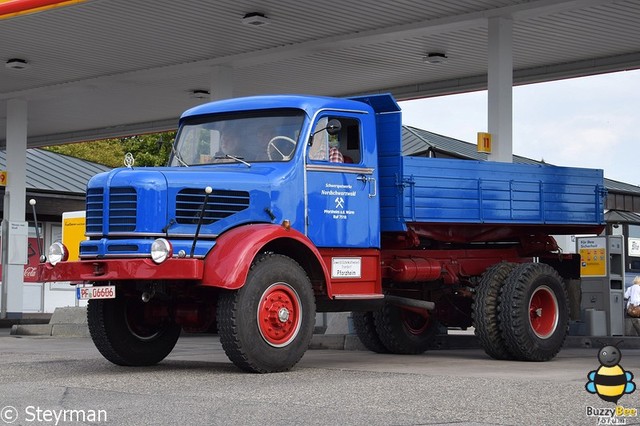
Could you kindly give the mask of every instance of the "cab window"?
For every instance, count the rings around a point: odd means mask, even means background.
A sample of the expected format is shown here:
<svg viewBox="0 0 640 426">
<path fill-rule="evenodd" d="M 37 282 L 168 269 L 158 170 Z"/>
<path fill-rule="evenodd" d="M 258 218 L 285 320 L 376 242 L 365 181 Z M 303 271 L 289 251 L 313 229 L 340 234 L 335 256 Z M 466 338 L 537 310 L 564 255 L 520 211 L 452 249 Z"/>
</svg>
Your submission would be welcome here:
<svg viewBox="0 0 640 426">
<path fill-rule="evenodd" d="M 319 118 L 314 128 L 312 140 L 308 155 L 310 160 L 315 161 L 321 161 L 333 163 L 358 164 L 361 159 L 361 142 L 360 121 L 356 119 L 348 117 L 327 115 Z M 332 134 L 326 129 L 329 121 L 333 119 L 338 120 L 342 126 L 337 133 Z"/>
</svg>

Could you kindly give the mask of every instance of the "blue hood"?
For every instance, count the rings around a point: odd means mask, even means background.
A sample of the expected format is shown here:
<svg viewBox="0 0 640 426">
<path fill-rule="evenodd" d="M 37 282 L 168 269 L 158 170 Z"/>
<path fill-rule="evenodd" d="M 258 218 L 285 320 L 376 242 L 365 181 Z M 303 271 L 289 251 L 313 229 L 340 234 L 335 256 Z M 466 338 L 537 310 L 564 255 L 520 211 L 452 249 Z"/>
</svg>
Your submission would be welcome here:
<svg viewBox="0 0 640 426">
<path fill-rule="evenodd" d="M 271 165 L 255 164 L 250 168 L 242 164 L 221 165 L 180 168 L 122 168 L 97 175 L 88 182 L 87 209 L 87 233 L 91 236 L 130 236 L 144 234 L 148 236 L 185 236 L 194 234 L 205 196 L 205 187 L 210 186 L 213 190 L 209 198 L 200 233 L 203 237 L 217 235 L 227 229 L 244 223 L 269 222 L 280 219 L 285 215 L 290 219 L 293 212 L 284 212 L 274 207 L 272 200 L 280 195 L 278 190 L 275 194 L 271 183 L 282 181 L 282 170 Z"/>
</svg>

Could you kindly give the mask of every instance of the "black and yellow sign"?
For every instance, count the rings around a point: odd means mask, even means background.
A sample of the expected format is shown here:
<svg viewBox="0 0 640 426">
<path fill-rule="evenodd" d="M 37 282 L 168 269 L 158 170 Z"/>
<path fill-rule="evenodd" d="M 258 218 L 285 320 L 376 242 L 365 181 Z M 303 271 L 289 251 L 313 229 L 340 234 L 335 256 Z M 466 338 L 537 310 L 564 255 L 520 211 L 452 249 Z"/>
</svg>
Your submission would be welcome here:
<svg viewBox="0 0 640 426">
<path fill-rule="evenodd" d="M 477 132 L 477 152 L 490 153 L 492 152 L 492 134 L 483 132 Z"/>
<path fill-rule="evenodd" d="M 607 242 L 606 237 L 597 237 L 585 238 L 583 237 L 578 239 L 578 251 L 581 258 L 580 277 L 600 277 L 607 276 Z"/>
</svg>

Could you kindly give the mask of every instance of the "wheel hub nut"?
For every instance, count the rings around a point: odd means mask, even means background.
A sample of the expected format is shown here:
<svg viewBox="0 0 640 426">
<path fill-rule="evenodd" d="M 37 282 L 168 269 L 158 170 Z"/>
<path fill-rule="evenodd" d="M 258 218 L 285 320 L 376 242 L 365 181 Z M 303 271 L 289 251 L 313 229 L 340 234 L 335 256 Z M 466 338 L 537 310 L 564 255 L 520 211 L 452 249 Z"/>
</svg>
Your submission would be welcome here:
<svg viewBox="0 0 640 426">
<path fill-rule="evenodd" d="M 289 320 L 290 314 L 289 310 L 283 307 L 279 309 L 278 314 L 278 318 L 280 322 L 284 323 L 288 321 Z"/>
<path fill-rule="evenodd" d="M 537 317 L 541 317 L 542 315 L 542 308 L 538 308 L 535 310 L 535 314 Z"/>
</svg>

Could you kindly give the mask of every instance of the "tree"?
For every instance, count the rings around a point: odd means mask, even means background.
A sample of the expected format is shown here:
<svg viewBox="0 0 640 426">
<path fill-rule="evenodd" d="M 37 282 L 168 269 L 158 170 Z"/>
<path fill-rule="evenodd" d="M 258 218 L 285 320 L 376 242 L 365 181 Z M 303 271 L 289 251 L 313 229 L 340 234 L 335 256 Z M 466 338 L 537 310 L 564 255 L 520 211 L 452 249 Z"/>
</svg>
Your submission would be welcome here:
<svg viewBox="0 0 640 426">
<path fill-rule="evenodd" d="M 135 159 L 135 164 L 139 166 L 163 166 L 167 164 L 171 151 L 171 147 L 176 134 L 175 132 L 165 132 L 162 133 L 143 135 L 121 139 L 122 145 L 124 152 L 131 152 Z"/>
<path fill-rule="evenodd" d="M 93 141 L 51 146 L 43 148 L 51 151 L 83 159 L 111 167 L 122 167 L 124 156 L 128 151 L 135 157 L 135 166 L 161 166 L 166 165 L 171 152 L 171 148 L 176 132 L 167 132 Z"/>
</svg>

